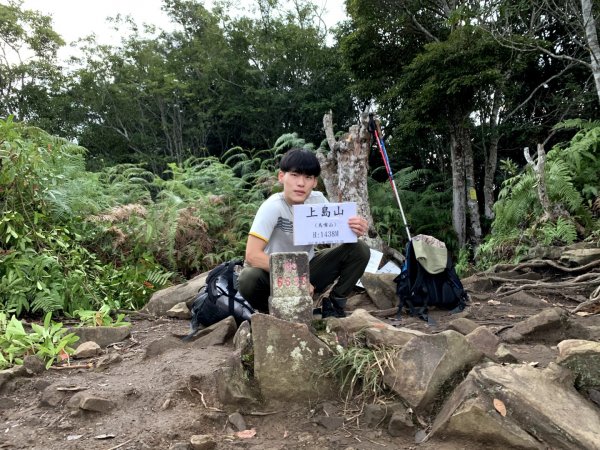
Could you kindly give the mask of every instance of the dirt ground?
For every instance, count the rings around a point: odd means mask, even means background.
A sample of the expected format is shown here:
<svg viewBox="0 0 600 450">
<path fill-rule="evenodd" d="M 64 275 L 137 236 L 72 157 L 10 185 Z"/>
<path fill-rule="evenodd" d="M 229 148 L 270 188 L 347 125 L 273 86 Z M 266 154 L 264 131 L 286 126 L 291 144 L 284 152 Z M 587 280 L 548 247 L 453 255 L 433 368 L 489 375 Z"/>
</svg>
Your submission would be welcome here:
<svg viewBox="0 0 600 450">
<path fill-rule="evenodd" d="M 167 319 L 149 320 L 132 320 L 131 338 L 104 350 L 104 355 L 115 355 L 118 359 L 104 368 L 51 369 L 33 377 L 20 377 L 7 382 L 0 393 L 0 449 L 180 449 L 186 448 L 192 435 L 210 435 L 216 446 L 198 447 L 224 449 L 428 449 L 479 449 L 482 445 L 467 441 L 444 442 L 434 438 L 422 444 L 415 444 L 415 434 L 393 437 L 385 429 L 367 428 L 361 422 L 360 408 L 341 401 L 310 405 L 284 405 L 257 410 L 237 410 L 232 407 L 225 408 L 218 403 L 214 379 L 215 373 L 233 352 L 230 346 L 176 349 L 144 360 L 145 349 L 149 343 L 171 334 L 186 334 L 188 321 Z M 518 306 L 503 299 L 495 300 L 494 295 L 472 292 L 470 306 L 461 315 L 497 331 L 539 312 L 542 307 L 559 306 L 570 309 L 577 304 L 558 292 L 540 298 L 540 306 Z M 82 390 L 112 400 L 116 405 L 112 410 L 102 413 L 69 408 L 68 399 Z M 512 346 L 523 362 L 544 366 L 556 356 L 556 347 L 538 344 Z M 433 311 L 432 315 L 439 323 L 435 329 L 414 318 L 404 317 L 402 326 L 433 333 L 446 329 L 449 321 L 457 318 L 443 311 Z M 238 437 L 227 419 L 234 412 L 240 412 L 248 428 L 256 431 L 253 437 Z M 344 417 L 343 425 L 326 428 L 314 420 L 324 413 Z M 600 327 L 600 315 L 594 314 L 584 317 L 574 316 L 583 326 Z M 84 362 L 98 361 L 94 358 Z"/>
</svg>

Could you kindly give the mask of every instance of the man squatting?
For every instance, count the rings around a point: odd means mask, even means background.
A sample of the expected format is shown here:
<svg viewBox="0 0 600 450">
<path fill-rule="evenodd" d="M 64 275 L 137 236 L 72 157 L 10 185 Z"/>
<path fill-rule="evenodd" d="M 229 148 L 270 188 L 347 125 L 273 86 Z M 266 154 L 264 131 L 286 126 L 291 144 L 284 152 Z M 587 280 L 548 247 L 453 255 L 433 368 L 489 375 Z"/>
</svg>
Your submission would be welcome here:
<svg viewBox="0 0 600 450">
<path fill-rule="evenodd" d="M 240 293 L 254 308 L 264 312 L 268 311 L 268 298 L 270 294 L 269 255 L 275 252 L 307 252 L 309 257 L 310 286 L 311 292 L 322 292 L 337 279 L 337 283 L 333 287 L 328 298 L 323 300 L 322 309 L 322 317 L 345 317 L 344 309 L 347 301 L 347 297 L 364 272 L 370 257 L 370 248 L 361 240 L 322 250 L 315 254 L 314 245 L 293 245 L 293 205 L 329 203 L 320 191 L 313 191 L 317 184 L 321 169 L 319 162 L 315 155 L 307 149 L 295 148 L 290 150 L 281 158 L 278 180 L 283 185 L 283 192 L 274 194 L 262 203 L 257 212 L 250 230 L 246 246 L 245 265 L 238 280 Z M 353 216 L 348 219 L 349 228 L 359 237 L 364 236 L 368 230 L 368 223 L 363 217 Z"/>
</svg>

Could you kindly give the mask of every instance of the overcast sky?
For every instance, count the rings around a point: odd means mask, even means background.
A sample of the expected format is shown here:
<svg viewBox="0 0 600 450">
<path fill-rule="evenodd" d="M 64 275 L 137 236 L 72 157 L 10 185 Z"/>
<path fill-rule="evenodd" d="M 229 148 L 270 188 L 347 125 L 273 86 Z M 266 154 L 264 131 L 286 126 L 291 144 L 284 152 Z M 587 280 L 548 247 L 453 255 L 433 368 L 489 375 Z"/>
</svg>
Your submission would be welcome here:
<svg viewBox="0 0 600 450">
<path fill-rule="evenodd" d="M 23 0 L 23 8 L 37 10 L 53 17 L 53 27 L 63 38 L 68 44 L 82 37 L 95 33 L 99 43 L 111 43 L 115 44 L 120 41 L 119 37 L 105 19 L 120 14 L 124 16 L 129 15 L 134 19 L 137 24 L 147 23 L 156 25 L 160 29 L 171 30 L 173 26 L 165 13 L 161 10 L 162 0 Z M 338 21 L 345 18 L 345 11 L 344 0 L 315 0 L 316 3 L 324 8 L 326 12 L 325 19 L 327 27 L 332 27 Z"/>
</svg>

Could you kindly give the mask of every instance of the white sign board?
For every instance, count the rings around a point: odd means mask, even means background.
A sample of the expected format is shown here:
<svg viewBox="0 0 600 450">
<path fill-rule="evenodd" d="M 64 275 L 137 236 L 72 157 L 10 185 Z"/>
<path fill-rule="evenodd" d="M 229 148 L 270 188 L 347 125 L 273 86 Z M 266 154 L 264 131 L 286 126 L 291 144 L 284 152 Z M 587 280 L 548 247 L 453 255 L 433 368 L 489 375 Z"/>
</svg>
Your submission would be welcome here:
<svg viewBox="0 0 600 450">
<path fill-rule="evenodd" d="M 377 273 L 381 260 L 383 256 L 383 253 L 372 248 L 370 250 L 370 258 L 368 263 L 365 269 L 365 273 Z M 356 285 L 363 288 L 360 278 Z"/>
<path fill-rule="evenodd" d="M 377 273 L 385 273 L 400 274 L 401 272 L 401 268 L 397 266 L 394 262 L 390 261 L 388 261 L 382 268 L 377 271 Z"/>
<path fill-rule="evenodd" d="M 356 202 L 345 202 L 343 203 L 329 203 L 293 205 L 294 224 L 293 231 L 294 245 L 324 244 L 337 243 L 346 243 L 357 242 L 357 236 L 350 228 L 348 224 L 348 219 L 353 216 L 356 216 Z"/>
</svg>

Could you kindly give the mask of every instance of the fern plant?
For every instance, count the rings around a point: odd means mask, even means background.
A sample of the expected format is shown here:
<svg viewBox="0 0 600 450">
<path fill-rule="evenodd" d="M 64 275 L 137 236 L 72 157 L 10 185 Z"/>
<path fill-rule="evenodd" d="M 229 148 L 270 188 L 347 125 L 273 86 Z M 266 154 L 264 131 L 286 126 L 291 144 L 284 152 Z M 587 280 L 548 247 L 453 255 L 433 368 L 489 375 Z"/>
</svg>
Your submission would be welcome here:
<svg viewBox="0 0 600 450">
<path fill-rule="evenodd" d="M 62 139 L 51 136 L 38 129 L 15 123 L 10 118 L 0 121 L 0 217 L 0 309 L 15 315 L 69 312 L 78 309 L 98 308 L 106 303 L 112 306 L 126 305 L 132 308 L 141 306 L 152 290 L 143 284 L 146 280 L 145 274 L 157 270 L 160 266 L 150 259 L 143 259 L 137 255 L 128 262 L 126 269 L 120 269 L 109 257 L 103 262 L 94 251 L 94 243 L 101 232 L 101 226 L 88 219 L 91 215 L 116 202 L 111 191 L 113 187 L 100 176 L 84 172 L 85 150 Z M 115 171 L 122 179 L 118 199 L 150 199 L 148 184 L 136 189 L 124 189 L 124 184 L 140 186 L 143 178 L 137 168 L 127 167 Z"/>
<path fill-rule="evenodd" d="M 536 175 L 528 164 L 521 173 L 505 180 L 494 208 L 495 216 L 491 234 L 477 252 L 478 264 L 481 269 L 499 261 L 517 259 L 527 247 L 542 243 L 548 245 L 562 245 L 572 243 L 577 239 L 587 237 L 577 235 L 578 226 L 585 229 L 587 233 L 593 233 L 596 226 L 593 220 L 593 201 L 597 195 L 599 187 L 600 160 L 597 155 L 600 144 L 600 123 L 572 120 L 558 124 L 556 128 L 578 128 L 579 130 L 568 144 L 557 145 L 548 152 L 545 170 L 545 179 L 548 196 L 552 204 L 561 205 L 569 213 L 569 217 L 561 217 L 549 222 L 540 222 L 546 219 L 537 195 Z"/>
</svg>

